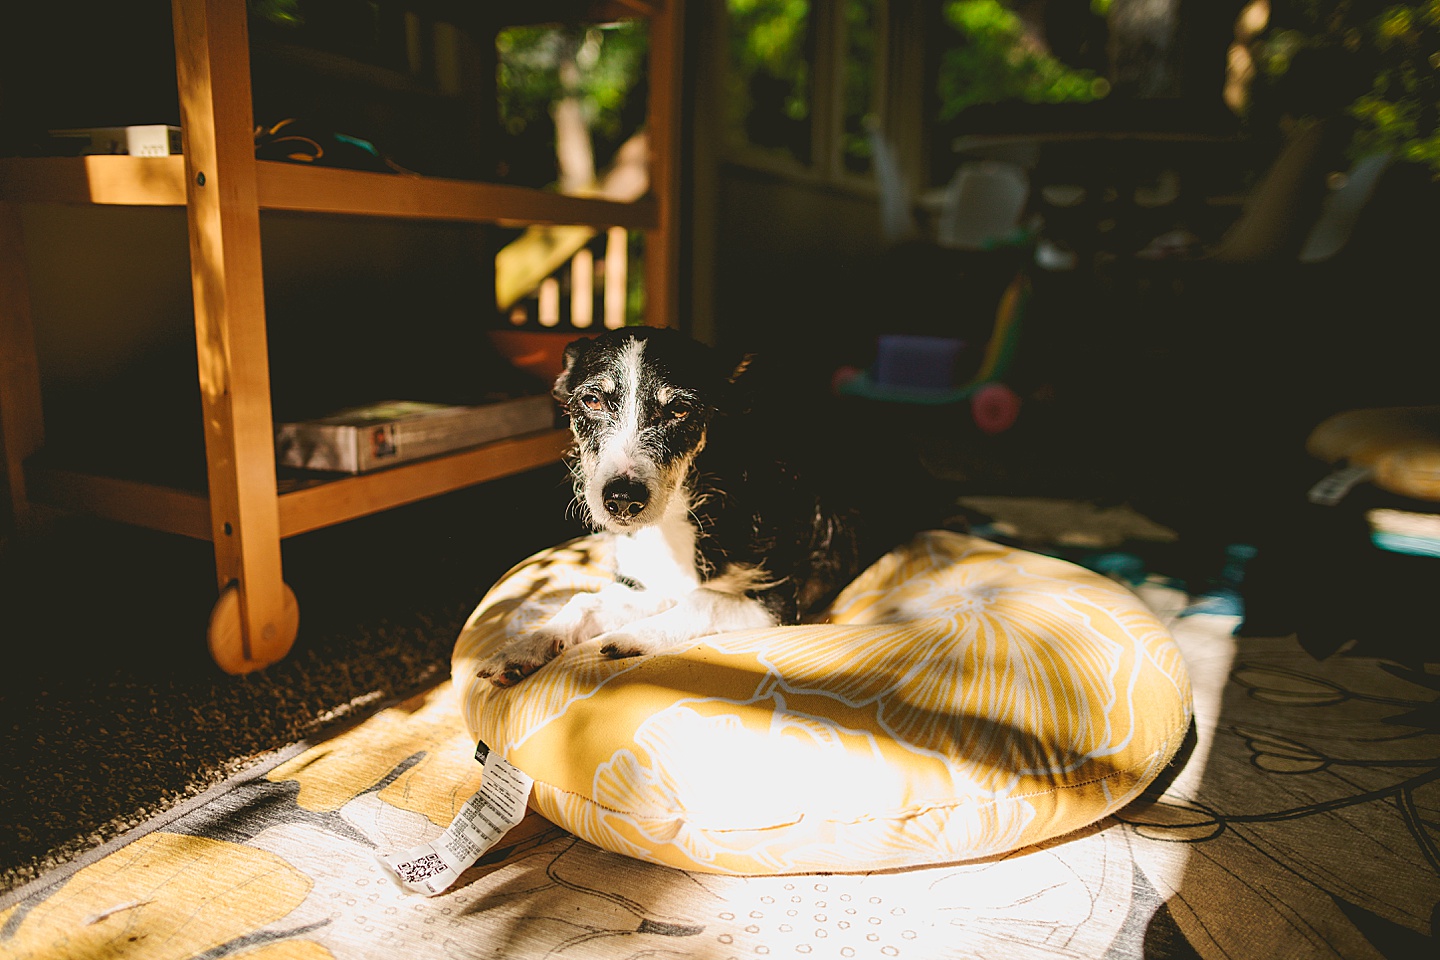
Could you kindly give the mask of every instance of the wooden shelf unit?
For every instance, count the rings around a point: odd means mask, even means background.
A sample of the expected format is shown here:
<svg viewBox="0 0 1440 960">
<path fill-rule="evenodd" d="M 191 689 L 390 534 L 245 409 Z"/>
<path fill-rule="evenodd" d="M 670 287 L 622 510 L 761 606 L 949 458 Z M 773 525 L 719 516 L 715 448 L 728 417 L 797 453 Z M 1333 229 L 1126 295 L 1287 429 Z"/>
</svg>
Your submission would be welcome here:
<svg viewBox="0 0 1440 960">
<path fill-rule="evenodd" d="M 207 638 L 212 657 L 226 672 L 243 673 L 273 664 L 289 651 L 298 630 L 298 602 L 282 577 L 279 540 L 557 461 L 568 444 L 568 432 L 544 431 L 372 473 L 281 490 L 277 487 L 259 227 L 260 210 L 507 225 L 569 224 L 645 231 L 647 324 L 675 325 L 677 148 L 682 1 L 599 3 L 589 9 L 602 16 L 645 16 L 650 22 L 648 133 L 651 154 L 650 195 L 629 204 L 506 185 L 304 166 L 255 160 L 247 15 L 244 0 L 171 0 L 184 146 L 183 157 L 0 158 L 0 452 L 15 515 L 36 502 L 214 542 L 218 591 Z M 24 263 L 20 205 L 33 203 L 186 207 L 190 244 L 197 355 L 205 432 L 208 493 L 63 467 L 45 458 L 39 371 Z M 571 14 L 586 4 L 548 3 L 544 9 Z"/>
</svg>

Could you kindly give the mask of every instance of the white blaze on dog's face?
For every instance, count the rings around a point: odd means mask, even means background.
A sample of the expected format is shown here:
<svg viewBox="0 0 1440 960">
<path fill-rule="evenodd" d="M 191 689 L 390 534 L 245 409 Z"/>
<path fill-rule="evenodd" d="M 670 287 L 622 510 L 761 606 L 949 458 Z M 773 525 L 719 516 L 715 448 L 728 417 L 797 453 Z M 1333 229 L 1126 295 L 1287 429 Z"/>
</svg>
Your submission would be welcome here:
<svg viewBox="0 0 1440 960">
<path fill-rule="evenodd" d="M 688 474 L 696 456 L 704 446 L 707 427 L 724 380 L 709 349 L 675 331 L 644 328 L 610 331 L 592 340 L 578 340 L 566 350 L 566 367 L 555 384 L 555 395 L 567 412 L 576 441 L 576 489 L 594 527 L 625 534 L 683 516 L 689 509 Z"/>
</svg>

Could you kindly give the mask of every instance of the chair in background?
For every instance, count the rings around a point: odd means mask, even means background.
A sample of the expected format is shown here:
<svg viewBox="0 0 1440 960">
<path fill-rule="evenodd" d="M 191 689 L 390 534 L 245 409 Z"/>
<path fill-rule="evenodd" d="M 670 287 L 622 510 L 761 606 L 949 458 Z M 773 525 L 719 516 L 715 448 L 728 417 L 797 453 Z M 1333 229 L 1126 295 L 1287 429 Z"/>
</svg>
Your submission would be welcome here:
<svg viewBox="0 0 1440 960">
<path fill-rule="evenodd" d="M 1016 163 L 998 160 L 973 160 L 962 164 L 946 187 L 941 199 L 935 238 L 939 245 L 952 249 L 987 250 L 1024 239 L 1024 219 L 1028 206 L 1030 186 L 1027 171 Z"/>
</svg>

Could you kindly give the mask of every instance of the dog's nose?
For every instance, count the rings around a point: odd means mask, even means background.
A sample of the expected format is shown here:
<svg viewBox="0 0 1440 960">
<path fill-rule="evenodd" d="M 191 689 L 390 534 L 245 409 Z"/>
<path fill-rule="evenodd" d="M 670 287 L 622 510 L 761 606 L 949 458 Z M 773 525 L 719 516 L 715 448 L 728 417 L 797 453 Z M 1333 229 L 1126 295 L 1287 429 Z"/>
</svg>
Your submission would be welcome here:
<svg viewBox="0 0 1440 960">
<path fill-rule="evenodd" d="M 603 491 L 603 502 L 606 510 L 612 517 L 622 520 L 632 519 L 644 510 L 649 501 L 649 492 L 646 486 L 630 478 L 617 478 L 606 484 Z"/>
</svg>

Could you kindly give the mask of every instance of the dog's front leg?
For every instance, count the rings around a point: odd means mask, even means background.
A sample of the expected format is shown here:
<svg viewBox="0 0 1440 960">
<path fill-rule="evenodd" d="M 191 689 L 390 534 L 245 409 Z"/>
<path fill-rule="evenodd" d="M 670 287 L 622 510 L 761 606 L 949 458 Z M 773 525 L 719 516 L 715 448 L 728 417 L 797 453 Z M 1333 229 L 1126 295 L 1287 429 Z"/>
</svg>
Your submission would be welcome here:
<svg viewBox="0 0 1440 960">
<path fill-rule="evenodd" d="M 776 625 L 775 617 L 760 603 L 751 597 L 718 591 L 701 587 L 690 592 L 677 604 L 665 610 L 602 635 L 602 652 L 607 656 L 618 659 L 654 653 L 683 644 L 697 638 L 734 630 L 765 628 Z"/>
<path fill-rule="evenodd" d="M 614 630 L 634 621 L 648 618 L 674 603 L 672 598 L 616 583 L 607 585 L 598 591 L 575 594 L 549 621 L 536 629 L 513 639 L 498 652 L 481 663 L 476 675 L 499 686 L 510 686 L 533 673 L 567 648 Z"/>
</svg>

